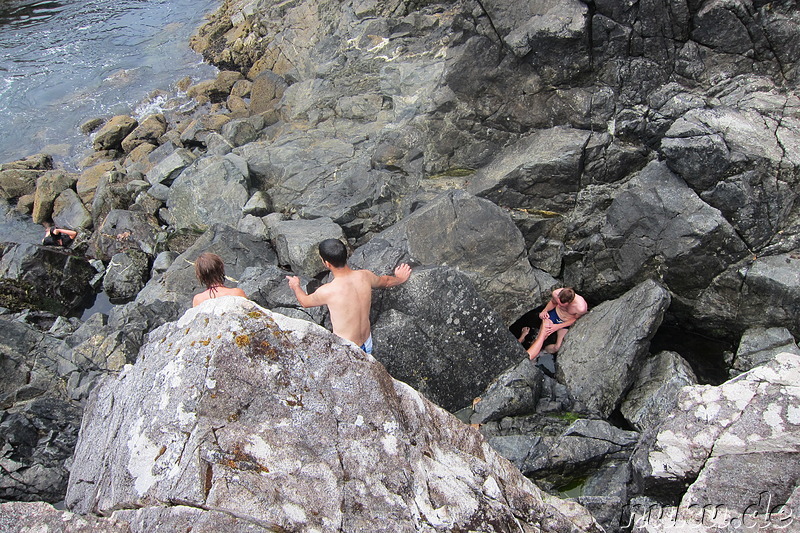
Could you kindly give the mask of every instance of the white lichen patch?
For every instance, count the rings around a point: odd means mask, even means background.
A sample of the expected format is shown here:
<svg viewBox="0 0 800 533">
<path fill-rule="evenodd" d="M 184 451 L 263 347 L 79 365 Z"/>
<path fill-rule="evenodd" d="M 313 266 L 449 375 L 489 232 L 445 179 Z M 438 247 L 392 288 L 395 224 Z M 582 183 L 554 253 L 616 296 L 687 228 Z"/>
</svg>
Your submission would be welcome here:
<svg viewBox="0 0 800 533">
<path fill-rule="evenodd" d="M 363 416 L 359 414 L 356 418 L 354 425 L 358 427 L 362 427 L 364 424 L 364 420 Z"/>
<path fill-rule="evenodd" d="M 385 453 L 391 455 L 396 455 L 398 452 L 398 439 L 393 435 L 389 435 L 387 434 L 381 438 L 381 442 Z"/>
<path fill-rule="evenodd" d="M 301 506 L 291 503 L 284 503 L 281 507 L 286 517 L 294 522 L 299 523 L 304 523 L 308 520 L 305 512 Z"/>
<path fill-rule="evenodd" d="M 752 384 L 745 381 L 737 381 L 739 382 L 728 383 L 721 387 L 725 399 L 733 404 L 739 412 L 744 410 L 752 400 L 756 393 Z"/>
<path fill-rule="evenodd" d="M 764 421 L 772 430 L 773 434 L 778 433 L 785 433 L 784 420 L 782 414 L 782 407 L 775 403 L 770 403 L 764 411 L 763 416 Z"/>
<path fill-rule="evenodd" d="M 794 405 L 787 406 L 787 411 L 786 420 L 791 424 L 796 425 L 800 425 L 800 406 Z"/>
<path fill-rule="evenodd" d="M 177 406 L 176 411 L 177 418 L 182 430 L 183 429 L 186 429 L 194 425 L 196 421 L 197 417 L 196 413 L 194 411 L 186 409 L 184 402 L 180 402 Z"/>
<path fill-rule="evenodd" d="M 212 390 L 216 388 L 216 380 L 212 378 L 206 378 L 205 383 L 206 388 L 210 390 Z"/>
<path fill-rule="evenodd" d="M 742 453 L 747 451 L 747 443 L 738 436 L 731 433 L 724 433 L 717 441 L 713 450 L 713 455 L 717 456 Z"/>
<path fill-rule="evenodd" d="M 488 497 L 497 500 L 502 500 L 503 496 L 502 491 L 497 481 L 493 476 L 489 476 L 484 483 L 482 489 L 484 494 Z"/>
<path fill-rule="evenodd" d="M 716 418 L 720 411 L 721 407 L 718 403 L 714 402 L 715 403 L 697 405 L 696 409 L 694 410 L 694 414 L 697 419 L 706 422 L 711 422 Z"/>
<path fill-rule="evenodd" d="M 142 430 L 144 420 L 140 417 L 130 429 L 127 445 L 129 452 L 129 457 L 127 467 L 128 471 L 134 480 L 134 487 L 139 496 L 143 496 L 158 480 L 158 477 L 153 474 L 153 467 L 157 458 L 161 453 L 161 447 L 156 443 L 152 442 Z"/>
</svg>

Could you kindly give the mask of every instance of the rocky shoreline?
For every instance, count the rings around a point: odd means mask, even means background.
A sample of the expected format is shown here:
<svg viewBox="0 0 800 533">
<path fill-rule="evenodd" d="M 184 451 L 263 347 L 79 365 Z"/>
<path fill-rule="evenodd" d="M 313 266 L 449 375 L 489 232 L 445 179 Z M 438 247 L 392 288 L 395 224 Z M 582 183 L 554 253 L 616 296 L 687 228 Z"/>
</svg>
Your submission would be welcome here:
<svg viewBox="0 0 800 533">
<path fill-rule="evenodd" d="M 209 531 L 356 531 L 368 526 L 393 531 L 677 531 L 688 523 L 702 531 L 784 526 L 800 513 L 796 457 L 800 315 L 800 97 L 800 17 L 795 3 L 638 3 L 634 6 L 561 0 L 528 5 L 511 2 L 287 2 L 227 0 L 192 39 L 192 46 L 221 69 L 215 80 L 179 84 L 188 103 L 138 121 L 126 115 L 85 123 L 95 147 L 76 174 L 56 168 L 46 153 L 0 166 L 0 195 L 33 220 L 81 231 L 72 251 L 22 244 L 0 244 L 0 322 L 4 330 L 0 499 L 14 502 L 66 502 L 72 513 L 21 503 L 0 504 L 0 525 L 72 520 L 91 531 L 147 531 L 148 524 L 176 525 L 199 519 Z M 375 295 L 372 318 L 377 360 L 339 374 L 324 365 L 360 355 L 306 322 L 327 325 L 323 309 L 301 310 L 283 278 L 292 272 L 311 285 L 324 280 L 314 246 L 325 237 L 346 238 L 353 250 L 351 265 L 387 274 L 401 260 L 415 265 L 408 284 Z M 572 286 L 590 302 L 590 311 L 568 333 L 552 374 L 530 363 L 510 328 L 563 284 Z M 163 357 L 163 345 L 188 366 L 173 379 L 189 383 L 197 368 L 219 382 L 226 357 L 244 357 L 245 378 L 277 392 L 259 400 L 263 419 L 231 388 L 172 386 L 147 363 Z M 664 327 L 728 341 L 725 384 L 699 383 L 690 355 L 673 350 L 651 351 L 651 340 Z M 186 313 L 197 287 L 191 262 L 205 250 L 222 255 L 230 276 L 254 304 L 211 304 Z M 308 424 L 349 424 L 359 416 L 358 390 L 371 390 L 373 379 L 384 385 L 369 409 L 385 417 L 369 422 L 361 454 L 331 433 L 314 434 Z M 282 477 L 291 461 L 333 468 L 329 501 L 304 500 L 306 477 Z M 310 394 L 319 385 L 298 374 L 273 384 L 269 372 L 304 366 L 309 358 L 324 360 L 312 370 L 349 383 L 350 393 Z M 178 418 L 149 426 L 132 419 L 146 382 Z M 110 312 L 79 321 L 70 314 L 100 289 L 116 302 Z M 301 449 L 325 441 L 352 471 L 313 455 L 275 456 L 279 446 Z M 248 493 L 249 508 L 237 508 L 242 493 L 228 489 L 245 472 L 260 489 Z M 404 461 L 377 466 L 388 442 L 402 442 Z M 242 336 L 259 337 L 271 330 L 276 337 L 240 355 Z M 270 444 L 253 440 L 264 428 L 290 427 Z M 459 422 L 440 407 L 480 427 L 459 441 Z M 208 439 L 208 430 L 230 425 L 229 441 Z M 141 422 L 162 416 L 156 404 L 136 415 Z M 201 452 L 197 462 L 180 460 L 187 444 Z M 465 489 L 476 496 L 472 507 L 459 502 Z M 114 418 L 118 431 L 106 433 L 104 416 Z M 376 504 L 378 486 L 391 505 Z M 313 417 L 329 409 L 334 419 Z"/>
</svg>

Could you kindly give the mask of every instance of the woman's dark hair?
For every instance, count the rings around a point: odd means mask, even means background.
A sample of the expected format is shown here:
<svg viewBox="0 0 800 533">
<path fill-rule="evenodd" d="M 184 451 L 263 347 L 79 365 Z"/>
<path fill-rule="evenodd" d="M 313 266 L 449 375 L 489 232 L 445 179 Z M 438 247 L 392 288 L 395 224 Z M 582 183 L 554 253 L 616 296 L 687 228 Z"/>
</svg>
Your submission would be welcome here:
<svg viewBox="0 0 800 533">
<path fill-rule="evenodd" d="M 347 261 L 347 248 L 339 239 L 326 239 L 319 244 L 319 253 L 322 259 L 330 263 L 335 267 L 340 268 L 345 266 Z"/>
<path fill-rule="evenodd" d="M 224 285 L 225 273 L 224 263 L 220 256 L 212 253 L 203 253 L 195 260 L 195 272 L 198 279 L 206 288 L 210 288 L 216 286 Z"/>
<path fill-rule="evenodd" d="M 42 240 L 42 245 L 49 246 L 58 246 L 61 242 L 57 241 L 55 236 L 51 234 L 49 234 Z"/>
</svg>

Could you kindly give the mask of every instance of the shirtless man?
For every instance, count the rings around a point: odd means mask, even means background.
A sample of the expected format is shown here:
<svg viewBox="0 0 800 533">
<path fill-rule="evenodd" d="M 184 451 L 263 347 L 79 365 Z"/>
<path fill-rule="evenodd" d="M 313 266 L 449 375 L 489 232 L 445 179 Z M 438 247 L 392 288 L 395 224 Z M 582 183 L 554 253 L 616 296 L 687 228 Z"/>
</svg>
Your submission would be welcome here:
<svg viewBox="0 0 800 533">
<path fill-rule="evenodd" d="M 195 260 L 195 271 L 197 278 L 207 289 L 193 297 L 193 307 L 198 305 L 204 301 L 210 299 L 228 295 L 246 297 L 246 295 L 242 289 L 238 288 L 228 288 L 224 286 L 225 276 L 224 263 L 220 256 L 212 253 L 203 253 Z"/>
<path fill-rule="evenodd" d="M 588 313 L 588 306 L 584 298 L 579 295 L 570 287 L 553 290 L 550 300 L 538 316 L 543 320 L 537 337 L 527 351 L 531 360 L 535 359 L 541 351 L 544 343 L 548 336 L 555 332 L 557 333 L 556 343 L 543 347 L 547 353 L 556 353 L 561 345 L 569 327 L 580 317 Z M 523 333 L 527 334 L 526 328 L 523 328 Z"/>
<path fill-rule="evenodd" d="M 293 290 L 298 301 L 304 308 L 328 305 L 334 334 L 354 343 L 367 353 L 372 353 L 372 339 L 369 319 L 372 288 L 386 288 L 400 285 L 409 279 L 411 272 L 410 266 L 404 263 L 396 268 L 393 275 L 378 276 L 369 270 L 354 270 L 347 266 L 347 250 L 344 244 L 336 239 L 328 239 L 319 243 L 319 253 L 326 268 L 330 270 L 334 279 L 309 295 L 300 286 L 300 279 L 296 276 L 286 276 L 289 286 Z"/>
</svg>

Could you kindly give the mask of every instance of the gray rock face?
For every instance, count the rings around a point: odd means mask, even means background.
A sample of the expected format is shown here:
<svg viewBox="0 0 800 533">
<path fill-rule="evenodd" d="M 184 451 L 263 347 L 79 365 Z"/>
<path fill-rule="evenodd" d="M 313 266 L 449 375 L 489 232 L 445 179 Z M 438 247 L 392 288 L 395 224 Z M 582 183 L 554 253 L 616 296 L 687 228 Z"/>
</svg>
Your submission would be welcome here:
<svg viewBox="0 0 800 533">
<path fill-rule="evenodd" d="M 389 290 L 375 292 L 377 301 L 373 304 L 377 314 L 372 327 L 376 357 L 385 365 L 392 376 L 409 384 L 437 404 L 451 411 L 463 408 L 501 372 L 525 356 L 524 350 L 463 274 L 456 270 L 440 267 L 436 268 L 415 268 L 410 279 L 404 284 Z"/>
<path fill-rule="evenodd" d="M 281 221 L 273 225 L 270 230 L 278 256 L 279 263 L 283 265 L 289 265 L 293 272 L 310 277 L 318 275 L 326 270 L 319 256 L 318 246 L 321 241 L 330 238 L 344 240 L 342 229 L 329 218 L 322 218 L 311 220 L 291 220 Z"/>
<path fill-rule="evenodd" d="M 315 325 L 273 314 L 242 298 L 219 298 L 188 311 L 179 321 L 153 331 L 140 356 L 140 363 L 125 370 L 117 381 L 103 383 L 89 401 L 65 502 L 72 511 L 83 512 L 145 507 L 158 509 L 178 500 L 197 508 L 220 510 L 243 521 L 299 531 L 325 530 L 416 531 L 468 528 L 478 531 L 511 531 L 535 525 L 543 531 L 601 531 L 579 506 L 545 497 L 509 463 L 498 456 L 478 433 L 424 399 L 405 384 L 393 380 L 374 359 Z M 379 494 L 366 489 L 383 486 Z"/>
<path fill-rule="evenodd" d="M 566 385 L 571 395 L 605 419 L 617 408 L 638 375 L 649 349 L 649 341 L 657 330 L 670 303 L 669 293 L 657 282 L 647 281 L 638 285 L 616 300 L 604 302 L 579 319 L 570 329 L 558 354 L 557 378 Z"/>
<path fill-rule="evenodd" d="M 581 239 L 576 245 L 584 259 L 578 259 L 565 267 L 565 278 L 575 281 L 574 285 L 605 286 L 605 291 L 628 285 L 643 278 L 660 279 L 675 292 L 686 297 L 694 297 L 731 264 L 744 257 L 747 252 L 745 245 L 731 226 L 718 211 L 705 204 L 687 185 L 668 170 L 664 164 L 655 162 L 650 164 L 611 197 L 608 209 L 604 210 L 597 225 L 569 224 Z M 595 201 L 589 200 L 587 207 L 596 205 Z"/>
<path fill-rule="evenodd" d="M 743 334 L 731 366 L 731 377 L 734 377 L 755 367 L 771 360 L 778 354 L 783 352 L 794 353 L 800 355 L 800 351 L 795 340 L 786 328 L 770 328 L 756 327 L 749 329 Z"/>
<path fill-rule="evenodd" d="M 800 335 L 800 257 L 796 254 L 781 254 L 756 259 L 747 272 L 741 296 L 741 303 L 739 307 L 740 320 L 746 320 L 748 324 L 767 326 L 779 324 L 785 327 L 794 335 Z"/>
<path fill-rule="evenodd" d="M 76 192 L 72 189 L 66 189 L 54 200 L 52 218 L 54 223 L 57 227 L 75 229 L 81 229 L 90 228 L 93 223 L 92 218 L 90 213 L 83 204 Z"/>
<path fill-rule="evenodd" d="M 459 269 L 471 279 L 484 299 L 509 323 L 534 306 L 552 287 L 540 287 L 527 260 L 523 237 L 508 215 L 494 204 L 461 191 L 452 191 L 444 194 L 377 236 L 403 251 L 416 262 L 425 265 L 442 265 Z"/>
<path fill-rule="evenodd" d="M 530 413 L 535 411 L 540 394 L 544 377 L 541 370 L 529 360 L 524 360 L 498 376 L 480 396 L 480 401 L 473 405 L 474 412 L 469 419 L 471 424 L 482 424 L 486 422 L 497 420 L 503 417 Z"/>
<path fill-rule="evenodd" d="M 589 139 L 589 131 L 560 127 L 539 131 L 522 139 L 496 156 L 490 164 L 478 171 L 468 186 L 468 192 L 486 198 L 503 207 L 561 211 L 571 207 L 581 184 L 582 162 L 585 156 L 584 152 Z"/>
<path fill-rule="evenodd" d="M 636 380 L 621 406 L 621 413 L 637 430 L 642 431 L 655 426 L 673 410 L 679 393 L 682 387 L 697 384 L 696 376 L 689 365 L 679 354 L 672 352 L 661 352 L 646 359 Z"/>
<path fill-rule="evenodd" d="M 216 223 L 223 224 L 241 218 L 243 208 L 250 197 L 249 190 L 249 172 L 243 160 L 235 156 L 229 155 L 224 157 L 212 156 L 201 160 L 184 170 L 172 184 L 167 204 L 176 228 L 193 228 L 203 230 Z"/>
<path fill-rule="evenodd" d="M 783 353 L 771 361 L 717 387 L 699 386 L 683 388 L 677 406 L 663 424 L 644 438 L 634 457 L 634 465 L 646 495 L 663 494 L 671 490 L 680 496 L 680 505 L 664 509 L 664 516 L 650 526 L 654 532 L 671 517 L 679 516 L 687 520 L 687 524 L 705 526 L 693 510 L 712 505 L 720 519 L 751 515 L 755 524 L 764 519 L 774 527 L 786 524 L 786 516 L 779 517 L 782 505 L 793 499 L 800 473 L 795 457 L 798 438 L 797 426 L 798 382 L 800 375 L 800 355 Z"/>
<path fill-rule="evenodd" d="M 155 254 L 159 233 L 161 229 L 156 218 L 141 211 L 132 211 L 120 209 L 115 209 L 109 212 L 98 229 L 93 235 L 90 251 L 93 256 L 104 261 L 109 261 L 116 253 L 123 253 L 130 250 L 139 250 L 149 255 Z"/>
<path fill-rule="evenodd" d="M 39 300 L 38 307 L 66 314 L 70 310 L 77 308 L 86 298 L 95 292 L 90 283 L 97 272 L 85 258 L 75 256 L 62 249 L 28 244 L 16 244 L 6 248 L 0 260 L 0 278 L 30 284 L 25 297 Z"/>
<path fill-rule="evenodd" d="M 66 533 L 128 533 L 132 530 L 123 522 L 117 522 L 109 519 L 92 516 L 82 516 L 55 508 L 45 502 L 26 503 L 18 502 L 0 503 L 0 530 L 9 533 L 23 533 L 34 530 L 55 531 Z"/>
<path fill-rule="evenodd" d="M 109 297 L 114 299 L 127 300 L 133 299 L 146 283 L 149 272 L 149 257 L 140 250 L 130 250 L 115 254 L 111 259 L 106 271 L 103 281 L 103 288 Z"/>
<path fill-rule="evenodd" d="M 158 162 L 154 167 L 147 172 L 146 177 L 149 183 L 153 185 L 160 184 L 170 185 L 179 174 L 197 158 L 189 150 L 182 148 L 178 148 Z"/>
<path fill-rule="evenodd" d="M 80 408 L 63 398 L 52 396 L 44 396 L 3 411 L 0 421 L 0 467 L 2 471 L 0 478 L 0 499 L 29 501 L 42 500 L 53 503 L 60 501 L 66 492 L 68 474 L 65 463 L 72 455 L 77 440 L 81 414 Z"/>
</svg>

